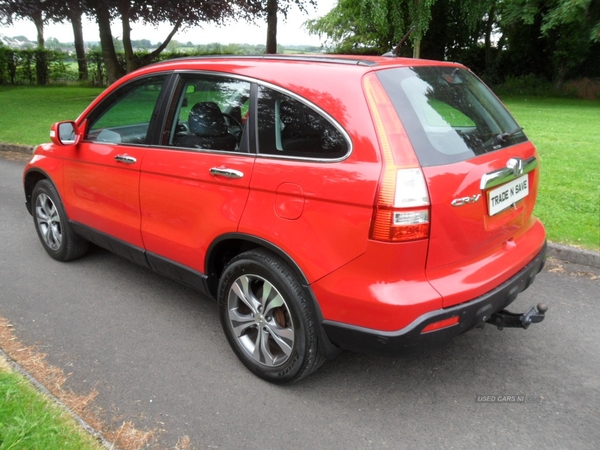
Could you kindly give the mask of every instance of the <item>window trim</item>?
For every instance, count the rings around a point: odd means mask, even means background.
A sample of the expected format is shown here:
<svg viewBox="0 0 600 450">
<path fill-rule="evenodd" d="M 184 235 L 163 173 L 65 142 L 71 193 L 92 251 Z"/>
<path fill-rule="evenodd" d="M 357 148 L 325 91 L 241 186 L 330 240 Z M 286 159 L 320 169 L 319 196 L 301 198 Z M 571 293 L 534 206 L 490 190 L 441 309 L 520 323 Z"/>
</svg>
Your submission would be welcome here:
<svg viewBox="0 0 600 450">
<path fill-rule="evenodd" d="M 156 126 L 161 122 L 164 122 L 163 118 L 164 114 L 163 106 L 166 98 L 172 95 L 171 91 L 172 75 L 172 71 L 163 71 L 159 72 L 151 73 L 139 77 L 133 78 L 124 83 L 106 97 L 101 100 L 85 117 L 82 121 L 85 125 L 85 129 L 83 133 L 84 137 L 81 142 L 92 143 L 96 143 L 105 145 L 136 147 L 147 148 L 155 145 L 156 139 L 156 130 L 160 127 Z M 164 76 L 165 77 L 161 90 L 154 106 L 148 126 L 149 131 L 146 137 L 146 143 L 115 143 L 92 140 L 87 137 L 89 133 L 92 121 L 98 114 L 102 110 L 106 111 L 117 103 L 111 102 L 111 100 L 115 94 L 133 84 L 145 79 Z"/>
<path fill-rule="evenodd" d="M 165 141 L 170 134 L 169 126 L 177 108 L 177 100 L 175 97 L 183 77 L 187 75 L 203 75 L 231 79 L 250 83 L 250 104 L 252 108 L 252 90 L 256 80 L 245 76 L 240 76 L 234 73 L 218 72 L 206 70 L 176 69 L 171 72 L 171 78 L 168 87 L 169 92 L 167 97 L 161 110 L 161 123 L 159 135 L 152 147 L 157 149 L 197 153 L 220 154 L 228 154 L 240 156 L 248 155 L 252 157 L 256 156 L 256 148 L 253 144 L 252 137 L 247 136 L 254 134 L 254 118 L 252 113 L 249 118 L 250 123 L 248 133 L 242 133 L 242 142 L 248 145 L 248 152 L 213 149 L 202 149 L 187 147 L 180 147 L 166 144 Z"/>
<path fill-rule="evenodd" d="M 257 87 L 253 93 L 251 99 L 253 106 L 254 122 L 256 138 L 256 156 L 262 158 L 269 158 L 281 160 L 293 160 L 330 163 L 340 162 L 349 158 L 353 152 L 354 148 L 352 139 L 345 129 L 329 114 L 321 108 L 315 104 L 301 96 L 287 89 L 268 82 L 261 81 L 259 82 L 255 80 Z M 258 86 L 263 86 L 285 95 L 292 97 L 293 99 L 314 110 L 330 123 L 336 130 L 340 132 L 348 145 L 348 150 L 345 155 L 337 158 L 324 158 L 284 155 L 260 153 L 257 113 L 258 111 Z"/>
</svg>

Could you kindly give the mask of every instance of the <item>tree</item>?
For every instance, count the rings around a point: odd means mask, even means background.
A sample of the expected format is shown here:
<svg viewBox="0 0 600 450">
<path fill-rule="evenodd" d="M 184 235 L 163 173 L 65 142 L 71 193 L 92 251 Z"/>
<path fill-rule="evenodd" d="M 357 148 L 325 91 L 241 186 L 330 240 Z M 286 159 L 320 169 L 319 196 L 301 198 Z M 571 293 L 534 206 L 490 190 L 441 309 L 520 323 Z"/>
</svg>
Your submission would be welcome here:
<svg viewBox="0 0 600 450">
<path fill-rule="evenodd" d="M 532 73 L 554 79 L 557 89 L 561 87 L 566 77 L 580 73 L 589 59 L 594 43 L 600 42 L 596 29 L 600 31 L 600 2 L 596 0 L 505 0 L 501 2 L 500 27 L 507 43 L 506 51 L 513 69 L 522 74 Z"/>
<path fill-rule="evenodd" d="M 245 17 L 252 19 L 252 16 L 266 19 L 267 23 L 267 30 L 266 49 L 265 53 L 269 54 L 273 54 L 277 53 L 277 29 L 278 13 L 282 13 L 285 19 L 289 11 L 292 6 L 296 6 L 301 12 L 307 12 L 306 5 L 316 7 L 317 3 L 316 0 L 258 0 L 247 2 L 247 10 L 250 15 Z"/>
<path fill-rule="evenodd" d="M 57 0 L 21 0 L 17 1 L 5 0 L 0 0 L 0 19 L 6 23 L 11 23 L 16 19 L 29 19 L 33 21 L 37 32 L 36 74 L 38 85 L 44 85 L 47 83 L 48 73 L 48 65 L 45 50 L 44 25 L 49 22 L 57 20 Z"/>
<path fill-rule="evenodd" d="M 328 44 L 336 47 L 339 52 L 346 53 L 360 51 L 372 52 L 381 54 L 391 49 L 401 33 L 399 28 L 404 28 L 405 14 L 396 8 L 394 15 L 387 20 L 377 20 L 372 16 L 373 11 L 366 7 L 364 0 L 339 0 L 336 5 L 331 11 L 321 18 L 307 21 L 305 25 L 309 33 L 322 37 L 326 37 Z"/>
<path fill-rule="evenodd" d="M 255 3 L 242 0 L 212 0 L 199 2 L 195 0 L 96 0 L 86 0 L 89 9 L 97 19 L 99 27 L 101 42 L 109 83 L 113 82 L 123 74 L 136 69 L 156 59 L 167 46 L 177 31 L 182 27 L 188 25 L 197 26 L 202 23 L 208 22 L 221 23 L 227 18 L 238 17 L 244 17 L 256 7 Z M 168 35 L 154 51 L 139 57 L 134 54 L 131 36 L 131 25 L 135 22 L 143 22 L 147 24 L 156 25 L 160 23 L 168 23 L 173 27 Z M 120 62 L 114 49 L 110 21 L 118 18 L 121 20 L 125 61 L 124 67 Z"/>
<path fill-rule="evenodd" d="M 82 18 L 85 7 L 81 0 L 68 0 L 66 1 L 54 1 L 54 17 L 56 22 L 61 22 L 68 19 L 71 23 L 73 31 L 74 43 L 78 66 L 78 77 L 80 81 L 88 80 L 88 73 L 87 62 L 85 52 L 85 47 L 83 35 Z"/>
<path fill-rule="evenodd" d="M 273 54 L 277 53 L 277 24 L 278 2 L 277 0 L 267 0 L 266 12 L 267 24 L 266 54 Z"/>
<path fill-rule="evenodd" d="M 81 20 L 82 11 L 79 0 L 69 0 L 65 1 L 53 0 L 22 0 L 18 1 L 4 0 L 0 0 L 0 18 L 4 17 L 4 21 L 10 23 L 15 19 L 27 19 L 33 21 L 37 31 L 37 45 L 39 50 L 45 49 L 44 30 L 44 25 L 50 22 L 61 22 L 68 18 L 73 25 L 75 41 L 75 46 L 79 68 L 79 79 L 87 79 L 87 64 L 85 58 L 85 53 Z M 43 75 L 45 60 L 38 64 L 38 84 L 45 84 L 45 76 Z M 43 51 L 38 54 L 42 57 Z"/>
<path fill-rule="evenodd" d="M 324 17 L 307 23 L 308 31 L 317 34 L 327 34 L 346 47 L 350 43 L 357 48 L 372 46 L 385 51 L 395 47 L 397 43 L 411 27 L 415 25 L 415 31 L 409 36 L 413 46 L 413 57 L 420 57 L 421 42 L 428 29 L 431 18 L 431 10 L 437 0 L 340 0 L 334 9 Z"/>
<path fill-rule="evenodd" d="M 553 52 L 553 56 L 555 68 L 555 84 L 557 88 L 562 87 L 567 71 L 580 65 L 586 58 L 590 51 L 591 43 L 600 41 L 600 2 L 589 0 L 555 0 L 550 2 L 551 6 L 549 11 L 544 17 L 541 27 L 542 35 L 550 38 L 556 42 L 556 47 Z"/>
<path fill-rule="evenodd" d="M 46 8 L 48 2 L 45 0 L 24 0 L 18 1 L 4 0 L 0 0 L 0 17 L 3 23 L 12 24 L 15 19 L 29 19 L 33 21 L 37 32 L 37 44 L 39 49 L 45 48 L 44 33 L 44 24 L 48 22 L 50 18 Z"/>
<path fill-rule="evenodd" d="M 79 0 L 69 0 L 66 2 L 67 10 L 65 14 L 71 22 L 74 36 L 74 44 L 77 58 L 78 68 L 78 77 L 80 81 L 88 80 L 89 75 L 88 72 L 87 61 L 85 53 L 85 45 L 83 36 L 82 19 L 83 8 Z"/>
</svg>

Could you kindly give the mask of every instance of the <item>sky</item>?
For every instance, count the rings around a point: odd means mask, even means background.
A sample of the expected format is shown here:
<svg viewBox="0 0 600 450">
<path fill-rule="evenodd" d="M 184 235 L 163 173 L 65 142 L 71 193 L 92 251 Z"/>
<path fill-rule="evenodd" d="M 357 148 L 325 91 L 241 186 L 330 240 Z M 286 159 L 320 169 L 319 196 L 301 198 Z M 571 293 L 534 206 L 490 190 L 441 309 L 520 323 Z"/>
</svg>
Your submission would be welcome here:
<svg viewBox="0 0 600 450">
<path fill-rule="evenodd" d="M 230 43 L 265 44 L 266 40 L 266 22 L 253 25 L 243 22 L 233 22 L 221 27 L 208 25 L 184 29 L 176 34 L 173 39 L 183 43 L 204 44 L 218 42 L 224 44 Z M 319 45 L 323 42 L 316 36 L 310 36 L 302 26 L 303 21 L 323 16 L 332 9 L 338 0 L 319 0 L 317 8 L 307 7 L 308 12 L 303 15 L 295 5 L 291 7 L 286 22 L 280 14 L 278 20 L 278 44 L 287 45 Z M 162 42 L 167 36 L 171 29 L 169 25 L 163 25 L 157 27 L 134 24 L 131 36 L 133 40 L 149 39 L 152 43 Z M 36 41 L 37 35 L 33 22 L 26 20 L 18 20 L 13 26 L 0 26 L 0 34 L 9 37 L 24 36 L 32 41 Z M 44 36 L 46 40 L 53 37 L 62 42 L 73 42 L 73 36 L 72 27 L 70 23 L 50 24 L 45 27 Z M 99 41 L 98 28 L 94 21 L 85 21 L 83 28 L 85 41 Z M 121 38 L 122 34 L 120 22 L 116 22 L 112 27 L 114 37 Z"/>
</svg>

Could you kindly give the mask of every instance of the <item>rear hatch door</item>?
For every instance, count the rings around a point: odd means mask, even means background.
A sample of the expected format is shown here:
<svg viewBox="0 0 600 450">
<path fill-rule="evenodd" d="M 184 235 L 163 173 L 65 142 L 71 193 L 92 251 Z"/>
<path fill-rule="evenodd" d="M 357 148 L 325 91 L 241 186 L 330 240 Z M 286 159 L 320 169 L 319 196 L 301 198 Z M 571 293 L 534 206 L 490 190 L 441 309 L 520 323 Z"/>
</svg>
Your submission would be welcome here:
<svg viewBox="0 0 600 450">
<path fill-rule="evenodd" d="M 378 76 L 402 120 L 422 167 L 428 185 L 431 205 L 430 226 L 430 241 L 426 270 L 429 281 L 444 298 L 444 308 L 470 300 L 492 289 L 516 273 L 535 256 L 544 240 L 543 229 L 532 214 L 535 203 L 539 179 L 538 154 L 514 119 L 489 89 L 469 71 L 459 66 L 444 66 L 401 68 L 378 71 Z M 527 232 L 535 234 L 536 239 L 526 239 Z"/>
</svg>

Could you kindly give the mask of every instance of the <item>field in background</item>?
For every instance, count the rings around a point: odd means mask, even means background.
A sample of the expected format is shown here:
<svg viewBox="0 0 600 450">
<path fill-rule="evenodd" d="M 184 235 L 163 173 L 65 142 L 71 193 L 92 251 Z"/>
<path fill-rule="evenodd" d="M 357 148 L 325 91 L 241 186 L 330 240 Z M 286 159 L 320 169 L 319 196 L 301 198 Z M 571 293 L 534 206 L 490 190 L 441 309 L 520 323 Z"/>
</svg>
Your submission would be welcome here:
<svg viewBox="0 0 600 450">
<path fill-rule="evenodd" d="M 552 241 L 599 251 L 600 243 L 600 101 L 548 98 L 506 97 L 504 102 L 537 148 L 541 159 L 541 179 L 538 200 L 535 212 L 547 228 L 548 239 Z"/>
<path fill-rule="evenodd" d="M 75 120 L 81 113 L 103 89 L 99 88 L 75 87 L 18 87 L 0 86 L 0 143 L 20 144 L 33 146 L 45 142 L 49 142 L 49 134 L 50 126 L 55 122 L 63 120 Z"/>
<path fill-rule="evenodd" d="M 600 251 L 600 101 L 542 97 L 504 96 L 503 100 L 538 149 L 542 163 L 541 182 L 536 212 L 547 228 L 549 241 Z M 37 88 L 20 88 L 0 87 L 0 143 L 33 145 L 48 141 L 49 125 L 60 120 L 75 119 L 102 90 L 97 88 L 61 87 Z"/>
</svg>

